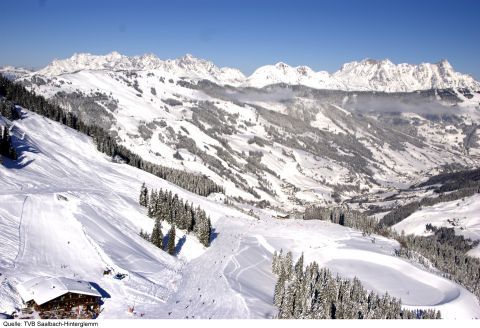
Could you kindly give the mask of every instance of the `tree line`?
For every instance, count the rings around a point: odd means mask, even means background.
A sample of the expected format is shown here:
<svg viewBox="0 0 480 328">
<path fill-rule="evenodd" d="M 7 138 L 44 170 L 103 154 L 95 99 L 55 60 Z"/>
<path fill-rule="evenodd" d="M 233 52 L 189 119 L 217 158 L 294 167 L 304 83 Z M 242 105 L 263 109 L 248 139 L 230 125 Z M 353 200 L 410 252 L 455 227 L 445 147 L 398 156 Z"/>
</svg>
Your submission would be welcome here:
<svg viewBox="0 0 480 328">
<path fill-rule="evenodd" d="M 376 219 L 356 210 L 353 210 L 345 206 L 329 207 L 311 206 L 305 209 L 303 218 L 306 220 L 323 220 L 360 230 L 366 234 L 377 233 L 378 229 Z"/>
<path fill-rule="evenodd" d="M 278 309 L 277 317 L 281 319 L 441 319 L 440 311 L 428 309 L 409 310 L 401 308 L 401 300 L 386 294 L 380 295 L 372 291 L 367 291 L 357 278 L 348 279 L 333 275 L 328 269 L 322 268 L 315 262 L 310 263 L 304 268 L 304 258 L 303 253 L 293 266 L 292 252 L 285 253 L 285 256 L 280 249 L 280 253 L 274 252 L 272 264 L 272 271 L 278 278 L 275 286 L 274 299 L 274 304 Z"/>
<path fill-rule="evenodd" d="M 149 192 L 147 187 L 143 184 L 140 191 L 139 202 L 140 205 L 146 207 L 148 216 L 155 220 L 154 228 L 150 234 L 141 231 L 143 237 L 149 240 L 158 247 L 163 249 L 163 237 L 161 229 L 161 222 L 167 221 L 172 227 L 174 235 L 174 227 L 191 232 L 196 236 L 202 245 L 209 247 L 212 234 L 212 228 L 210 219 L 200 207 L 195 207 L 179 198 L 177 194 L 159 189 L 158 191 L 153 189 Z M 170 236 L 168 240 L 175 240 Z M 170 249 L 170 244 L 167 249 Z"/>
<path fill-rule="evenodd" d="M 64 111 L 60 106 L 50 103 L 42 96 L 37 95 L 19 84 L 11 81 L 7 78 L 0 74 L 0 95 L 5 97 L 9 101 L 28 109 L 33 112 L 58 122 L 89 136 L 94 140 L 98 150 L 125 163 L 155 175 L 161 178 L 171 182 L 187 190 L 202 196 L 207 196 L 211 193 L 219 192 L 223 194 L 224 188 L 210 180 L 207 176 L 190 173 L 156 164 L 144 160 L 138 155 L 129 150 L 125 147 L 118 144 L 115 138 L 110 135 L 108 131 L 101 127 L 94 125 L 89 125 L 85 123 L 73 113 Z"/>
</svg>

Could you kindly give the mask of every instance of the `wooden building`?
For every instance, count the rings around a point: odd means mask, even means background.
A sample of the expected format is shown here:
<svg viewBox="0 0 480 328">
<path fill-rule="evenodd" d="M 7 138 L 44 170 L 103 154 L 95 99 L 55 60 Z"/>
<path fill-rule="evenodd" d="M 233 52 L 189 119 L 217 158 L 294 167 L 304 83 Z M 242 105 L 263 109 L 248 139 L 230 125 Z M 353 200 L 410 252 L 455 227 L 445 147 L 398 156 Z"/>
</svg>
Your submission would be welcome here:
<svg viewBox="0 0 480 328">
<path fill-rule="evenodd" d="M 89 319 L 94 318 L 99 314 L 101 301 L 102 296 L 96 288 L 86 281 L 76 280 L 63 277 L 38 277 L 18 285 L 17 288 L 27 310 L 36 311 L 42 319 L 65 319 L 84 318 Z"/>
</svg>

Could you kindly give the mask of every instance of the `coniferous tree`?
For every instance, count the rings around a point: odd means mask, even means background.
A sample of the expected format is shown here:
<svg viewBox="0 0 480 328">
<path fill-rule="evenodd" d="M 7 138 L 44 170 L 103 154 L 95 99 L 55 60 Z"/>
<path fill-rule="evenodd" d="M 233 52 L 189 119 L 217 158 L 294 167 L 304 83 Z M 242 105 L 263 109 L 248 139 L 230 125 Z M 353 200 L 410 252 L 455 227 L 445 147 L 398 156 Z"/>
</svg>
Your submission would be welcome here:
<svg viewBox="0 0 480 328">
<path fill-rule="evenodd" d="M 158 195 L 156 191 L 155 190 L 151 190 L 150 195 L 150 197 L 148 197 L 148 201 L 146 201 L 148 208 L 147 206 L 148 211 L 147 212 L 149 217 L 155 218 L 158 217 L 158 205 L 159 207 L 158 200 Z"/>
<path fill-rule="evenodd" d="M 156 246 L 161 249 L 163 249 L 163 234 L 161 229 L 161 227 L 162 229 L 160 220 L 156 219 L 155 222 L 151 235 L 151 242 Z"/>
<path fill-rule="evenodd" d="M 294 272 L 296 277 L 301 277 L 303 272 L 303 267 L 304 257 L 303 252 L 297 261 L 294 268 Z"/>
<path fill-rule="evenodd" d="M 139 199 L 139 203 L 141 206 L 148 207 L 148 190 L 144 182 L 141 187 Z"/>
<path fill-rule="evenodd" d="M 276 250 L 275 250 L 272 257 L 272 273 L 276 274 L 277 275 L 278 275 L 277 266 L 278 255 Z"/>
<path fill-rule="evenodd" d="M 274 297 L 274 305 L 280 308 L 282 306 L 285 290 L 285 275 L 283 271 L 278 274 L 278 278 L 275 286 Z"/>
<path fill-rule="evenodd" d="M 283 260 L 285 270 L 286 278 L 288 281 L 292 279 L 293 275 L 293 259 L 292 254 L 289 250 Z"/>
<path fill-rule="evenodd" d="M 3 129 L 0 125 L 0 155 L 6 156 L 7 157 L 13 160 L 17 160 L 18 158 L 16 150 L 13 145 L 11 137 L 9 133 L 9 127 L 4 125 Z"/>
<path fill-rule="evenodd" d="M 169 230 L 168 237 L 168 247 L 167 247 L 169 255 L 174 255 L 175 253 L 175 227 L 172 225 L 171 229 Z"/>
</svg>

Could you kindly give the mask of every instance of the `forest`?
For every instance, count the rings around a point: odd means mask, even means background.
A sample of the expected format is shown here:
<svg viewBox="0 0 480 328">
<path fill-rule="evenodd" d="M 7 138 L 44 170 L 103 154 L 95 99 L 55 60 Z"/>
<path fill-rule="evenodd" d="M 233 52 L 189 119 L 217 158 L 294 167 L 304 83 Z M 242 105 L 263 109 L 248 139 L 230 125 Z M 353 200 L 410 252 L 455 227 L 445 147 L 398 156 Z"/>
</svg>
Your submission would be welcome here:
<svg viewBox="0 0 480 328">
<path fill-rule="evenodd" d="M 367 291 L 357 278 L 348 279 L 333 275 L 328 269 L 322 268 L 315 262 L 308 264 L 304 267 L 303 253 L 294 265 L 291 252 L 287 252 L 284 256 L 281 249 L 280 253 L 274 252 L 272 264 L 272 271 L 278 278 L 275 286 L 274 299 L 274 304 L 278 309 L 278 318 L 283 319 L 441 319 L 441 312 L 429 309 L 425 310 L 420 309 L 414 310 L 402 309 L 401 300 L 386 294 L 380 295 L 372 291 Z"/>
</svg>

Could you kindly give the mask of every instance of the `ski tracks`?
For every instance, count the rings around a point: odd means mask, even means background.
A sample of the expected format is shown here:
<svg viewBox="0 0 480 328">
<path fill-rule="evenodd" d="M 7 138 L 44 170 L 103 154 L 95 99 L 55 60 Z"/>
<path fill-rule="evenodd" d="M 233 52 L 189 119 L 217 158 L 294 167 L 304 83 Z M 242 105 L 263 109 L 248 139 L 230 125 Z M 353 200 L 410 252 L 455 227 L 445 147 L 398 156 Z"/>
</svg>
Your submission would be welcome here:
<svg viewBox="0 0 480 328">
<path fill-rule="evenodd" d="M 18 231 L 19 235 L 19 247 L 18 252 L 14 260 L 13 264 L 13 268 L 16 269 L 18 261 L 23 257 L 25 248 L 26 239 L 26 235 L 24 229 L 24 214 L 23 216 L 24 212 L 25 205 L 29 196 L 27 194 L 24 199 L 22 204 L 22 208 L 19 223 L 19 227 Z"/>
</svg>

